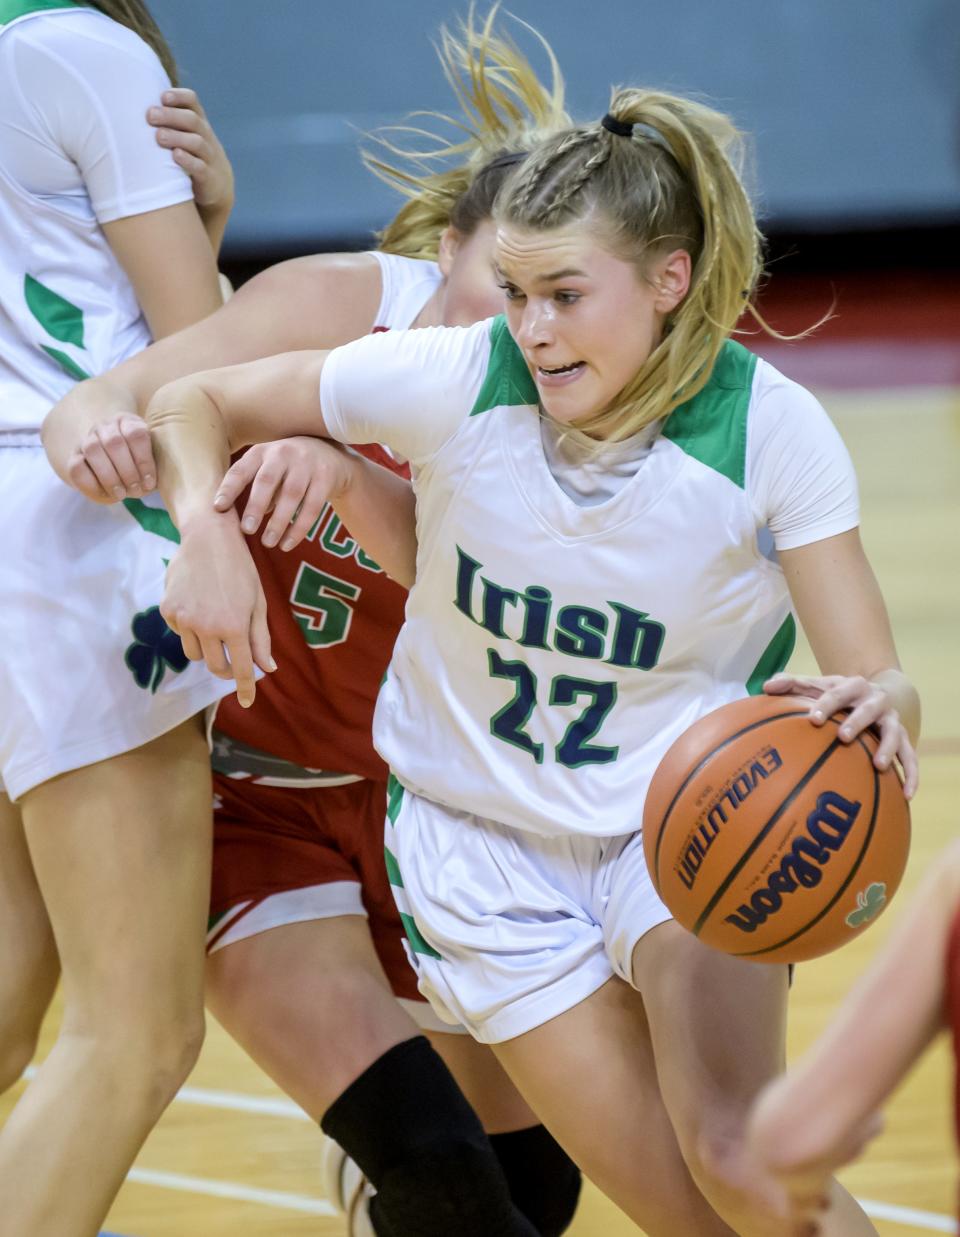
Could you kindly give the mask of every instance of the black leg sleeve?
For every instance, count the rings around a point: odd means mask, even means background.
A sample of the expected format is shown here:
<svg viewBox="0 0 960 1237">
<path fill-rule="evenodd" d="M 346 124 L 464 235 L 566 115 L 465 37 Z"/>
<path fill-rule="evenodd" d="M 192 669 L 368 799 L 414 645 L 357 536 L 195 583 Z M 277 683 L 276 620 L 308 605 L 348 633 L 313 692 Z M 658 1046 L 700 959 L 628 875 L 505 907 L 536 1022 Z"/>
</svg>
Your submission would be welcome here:
<svg viewBox="0 0 960 1237">
<path fill-rule="evenodd" d="M 381 1237 L 537 1237 L 537 1232 L 513 1205 L 503 1172 L 478 1119 L 444 1063 L 425 1037 L 421 1036 L 396 1045 L 377 1060 L 334 1101 L 321 1122 L 322 1129 L 350 1155 L 377 1190 L 370 1216 Z"/>
<path fill-rule="evenodd" d="M 582 1181 L 580 1170 L 542 1124 L 527 1129 L 488 1136 L 503 1171 L 514 1203 L 533 1225 L 541 1237 L 557 1237 L 566 1232 L 573 1220 L 579 1199 Z"/>
</svg>

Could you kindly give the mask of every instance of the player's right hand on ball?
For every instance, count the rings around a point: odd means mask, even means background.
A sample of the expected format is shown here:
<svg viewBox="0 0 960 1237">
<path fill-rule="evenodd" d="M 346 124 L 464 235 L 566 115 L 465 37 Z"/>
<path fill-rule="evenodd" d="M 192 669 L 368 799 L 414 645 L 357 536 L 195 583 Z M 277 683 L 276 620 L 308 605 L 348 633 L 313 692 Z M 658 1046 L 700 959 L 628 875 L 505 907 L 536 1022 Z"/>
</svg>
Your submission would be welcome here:
<svg viewBox="0 0 960 1237">
<path fill-rule="evenodd" d="M 295 437 L 250 447 L 228 470 L 216 496 L 214 505 L 218 511 L 226 511 L 234 504 L 247 486 L 252 487 L 240 520 L 242 529 L 248 535 L 255 533 L 266 516 L 270 516 L 260 540 L 267 547 L 279 546 L 288 552 L 302 541 L 327 504 L 341 492 L 348 480 L 350 458 L 343 448 L 327 441 L 309 437 Z"/>
<path fill-rule="evenodd" d="M 86 434 L 71 455 L 66 469 L 72 485 L 92 501 L 103 504 L 115 503 L 129 497 L 138 497 L 155 490 L 157 473 L 149 431 L 143 418 L 133 413 L 124 413 L 96 425 Z"/>
</svg>

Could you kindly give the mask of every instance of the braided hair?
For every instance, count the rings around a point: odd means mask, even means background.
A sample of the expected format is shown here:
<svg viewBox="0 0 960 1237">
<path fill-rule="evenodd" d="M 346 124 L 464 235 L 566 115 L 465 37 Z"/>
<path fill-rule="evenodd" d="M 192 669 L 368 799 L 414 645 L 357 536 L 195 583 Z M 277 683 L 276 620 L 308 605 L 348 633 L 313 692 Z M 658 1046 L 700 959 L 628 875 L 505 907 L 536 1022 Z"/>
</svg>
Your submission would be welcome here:
<svg viewBox="0 0 960 1237">
<path fill-rule="evenodd" d="M 746 307 L 765 326 L 751 304 L 762 267 L 762 240 L 740 174 L 741 135 L 726 116 L 692 100 L 649 89 L 615 90 L 605 121 L 573 127 L 542 142 L 509 177 L 495 205 L 496 220 L 533 230 L 554 229 L 588 218 L 603 245 L 646 275 L 653 261 L 679 248 L 689 252 L 692 262 L 691 287 L 682 302 L 668 317 L 662 341 L 611 405 L 577 426 L 574 432 L 614 441 L 631 435 L 692 397 L 706 383 L 720 349 Z"/>
</svg>

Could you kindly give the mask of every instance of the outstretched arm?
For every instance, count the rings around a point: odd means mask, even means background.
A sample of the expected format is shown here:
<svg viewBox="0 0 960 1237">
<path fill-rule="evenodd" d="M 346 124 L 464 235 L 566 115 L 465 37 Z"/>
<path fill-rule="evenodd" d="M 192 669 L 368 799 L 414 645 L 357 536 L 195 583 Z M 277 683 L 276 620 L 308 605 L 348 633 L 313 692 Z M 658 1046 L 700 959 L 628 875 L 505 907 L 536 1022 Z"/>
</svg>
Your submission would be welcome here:
<svg viewBox="0 0 960 1237">
<path fill-rule="evenodd" d="M 919 784 L 915 746 L 920 730 L 920 701 L 914 686 L 900 668 L 887 612 L 877 581 L 864 552 L 857 528 L 780 554 L 779 556 L 796 610 L 821 670 L 821 676 L 776 675 L 763 686 L 768 694 L 796 694 L 815 697 L 810 719 L 818 725 L 840 709 L 851 710 L 839 733 L 842 742 L 851 742 L 866 728 L 874 726 L 881 737 L 873 762 L 882 770 L 898 758 L 903 768 L 905 793 L 911 798 Z"/>
<path fill-rule="evenodd" d="M 184 376 L 297 349 L 332 348 L 365 333 L 373 320 L 380 293 L 379 266 L 369 255 L 324 255 L 283 262 L 250 280 L 222 308 L 192 326 L 154 344 L 107 373 L 79 384 L 51 410 L 43 426 L 43 442 L 52 466 L 61 478 L 95 502 L 110 503 L 155 489 L 156 475 L 149 434 L 142 418 L 148 403 L 161 386 Z"/>
<path fill-rule="evenodd" d="M 319 405 L 320 377 L 327 352 L 299 352 L 195 375 L 164 386 L 150 402 L 145 415 L 153 439 L 160 491 L 181 534 L 181 546 L 170 567 L 162 611 L 169 625 L 180 634 L 188 657 L 205 659 L 214 674 L 236 676 L 241 703 L 253 701 L 253 664 L 272 669 L 262 596 L 231 500 L 237 480 L 221 485 L 230 453 L 249 444 L 293 433 L 323 436 L 327 433 Z M 406 483 L 367 461 L 327 446 L 325 459 L 326 475 L 312 491 L 310 502 L 322 504 L 329 496 L 356 538 L 401 582 L 412 582 L 415 558 L 413 497 Z M 261 514 L 272 497 L 262 487 L 258 498 Z M 217 493 L 226 493 L 225 510 L 214 510 Z M 274 527 L 281 532 L 286 512 L 280 512 Z"/>
<path fill-rule="evenodd" d="M 769 1084 L 757 1099 L 749 1123 L 749 1144 L 762 1173 L 780 1184 L 795 1220 L 813 1219 L 834 1171 L 857 1156 L 880 1126 L 878 1111 L 943 1025 L 946 957 L 950 930 L 960 901 L 960 846 L 954 844 L 935 864 L 906 914 L 866 974 L 848 996 L 831 1024 L 805 1056 L 782 1077 Z"/>
<path fill-rule="evenodd" d="M 249 707 L 255 696 L 254 665 L 268 671 L 276 668 L 271 656 L 264 595 L 235 511 L 217 512 L 213 503 L 232 451 L 252 441 L 284 433 L 287 424 L 324 434 L 317 392 L 324 353 L 296 353 L 196 375 L 162 386 L 146 407 L 145 419 L 152 436 L 158 488 L 181 535 L 181 543 L 168 568 L 162 613 L 169 626 L 180 635 L 188 658 L 204 661 L 217 677 L 236 678 L 239 703 Z"/>
</svg>

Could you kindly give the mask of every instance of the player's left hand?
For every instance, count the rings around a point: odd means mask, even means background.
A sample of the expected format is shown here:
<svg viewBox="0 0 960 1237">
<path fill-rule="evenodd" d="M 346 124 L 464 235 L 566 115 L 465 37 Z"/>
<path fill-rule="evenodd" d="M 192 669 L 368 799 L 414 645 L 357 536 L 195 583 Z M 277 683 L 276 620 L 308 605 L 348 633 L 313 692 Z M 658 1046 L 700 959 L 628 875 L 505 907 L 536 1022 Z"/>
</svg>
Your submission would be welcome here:
<svg viewBox="0 0 960 1237">
<path fill-rule="evenodd" d="M 783 673 L 774 676 L 764 684 L 764 692 L 771 695 L 789 695 L 810 698 L 811 706 L 809 715 L 812 723 L 819 726 L 838 711 L 849 710 L 849 714 L 840 725 L 838 733 L 843 743 L 851 743 L 865 730 L 872 727 L 881 737 L 873 759 L 874 765 L 881 770 L 888 769 L 895 758 L 899 760 L 903 772 L 905 796 L 909 799 L 915 794 L 918 784 L 918 765 L 916 753 L 904 726 L 889 694 L 882 685 L 860 676 L 827 675 L 823 676 L 800 676 Z"/>
<path fill-rule="evenodd" d="M 154 459 L 149 431 L 143 418 L 132 412 L 118 415 L 94 425 L 75 447 L 69 458 L 67 470 L 71 484 L 92 501 L 103 504 L 119 502 L 129 497 L 137 498 L 155 489 L 157 469 Z"/>
<path fill-rule="evenodd" d="M 205 113 L 195 92 L 191 89 L 179 87 L 166 90 L 161 97 L 161 105 L 148 108 L 147 120 L 155 129 L 158 144 L 171 150 L 174 159 L 191 179 L 196 204 L 203 210 L 230 211 L 234 201 L 234 176 L 230 162 Z"/>
<path fill-rule="evenodd" d="M 234 504 L 247 485 L 251 485 L 251 491 L 242 515 L 241 527 L 248 536 L 257 531 L 266 515 L 271 514 L 260 541 L 267 547 L 279 546 L 288 552 L 301 542 L 322 512 L 325 505 L 343 491 L 349 479 L 350 455 L 337 444 L 311 437 L 294 437 L 250 447 L 228 470 L 213 503 L 218 511 L 226 511 Z"/>
</svg>

